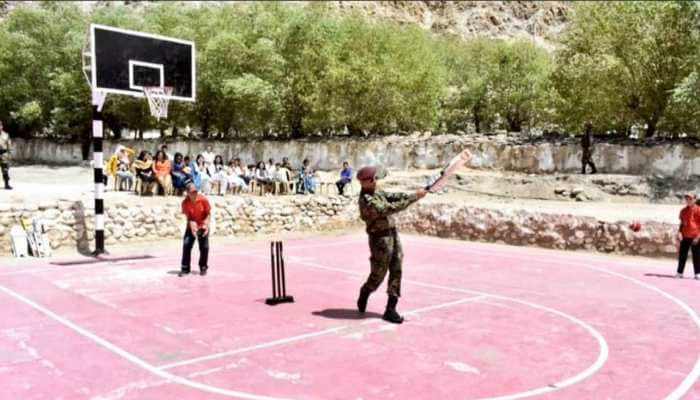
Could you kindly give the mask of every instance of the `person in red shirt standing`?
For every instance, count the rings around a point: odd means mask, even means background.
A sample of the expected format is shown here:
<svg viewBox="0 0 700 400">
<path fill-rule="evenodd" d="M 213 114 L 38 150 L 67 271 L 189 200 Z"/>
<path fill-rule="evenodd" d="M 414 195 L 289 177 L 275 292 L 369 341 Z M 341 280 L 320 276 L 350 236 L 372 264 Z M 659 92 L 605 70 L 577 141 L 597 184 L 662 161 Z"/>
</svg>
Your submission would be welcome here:
<svg viewBox="0 0 700 400">
<path fill-rule="evenodd" d="M 190 273 L 191 250 L 192 250 L 195 240 L 197 240 L 200 254 L 199 263 L 200 275 L 205 276 L 208 268 L 208 257 L 209 247 L 208 238 L 211 209 L 210 205 L 206 197 L 198 193 L 196 186 L 192 182 L 186 185 L 187 195 L 182 204 L 182 211 L 187 218 L 187 225 L 183 242 L 183 252 L 181 266 L 181 270 L 178 276 L 182 276 Z"/>
<path fill-rule="evenodd" d="M 686 193 L 684 197 L 687 205 L 680 211 L 680 225 L 678 235 L 678 239 L 680 240 L 678 266 L 676 278 L 682 278 L 689 250 L 691 249 L 695 276 L 695 279 L 700 280 L 700 246 L 697 245 L 700 243 L 700 206 L 696 205 L 696 196 L 692 193 Z"/>
</svg>

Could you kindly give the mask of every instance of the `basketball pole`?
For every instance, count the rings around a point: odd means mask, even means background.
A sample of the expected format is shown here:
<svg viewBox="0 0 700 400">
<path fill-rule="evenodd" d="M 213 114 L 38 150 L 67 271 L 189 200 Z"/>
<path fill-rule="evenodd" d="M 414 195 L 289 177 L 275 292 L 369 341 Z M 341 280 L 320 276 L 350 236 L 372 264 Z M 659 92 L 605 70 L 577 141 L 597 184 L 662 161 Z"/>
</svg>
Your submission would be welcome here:
<svg viewBox="0 0 700 400">
<path fill-rule="evenodd" d="M 97 90 L 92 90 L 92 132 L 94 172 L 95 196 L 94 200 L 95 220 L 95 249 L 92 255 L 97 256 L 108 253 L 105 248 L 104 227 L 104 203 L 103 196 L 104 192 L 103 153 L 103 131 L 102 108 L 106 95 L 105 93 Z"/>
</svg>

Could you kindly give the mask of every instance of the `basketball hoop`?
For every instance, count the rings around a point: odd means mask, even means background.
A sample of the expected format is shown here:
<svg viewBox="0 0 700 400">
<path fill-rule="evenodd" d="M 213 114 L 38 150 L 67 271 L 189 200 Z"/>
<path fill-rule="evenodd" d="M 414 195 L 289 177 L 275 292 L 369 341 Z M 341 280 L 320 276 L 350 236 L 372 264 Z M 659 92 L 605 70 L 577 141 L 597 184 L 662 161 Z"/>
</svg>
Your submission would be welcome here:
<svg viewBox="0 0 700 400">
<path fill-rule="evenodd" d="M 143 91 L 148 101 L 151 115 L 155 117 L 158 121 L 162 118 L 167 118 L 168 112 L 169 98 L 173 91 L 173 87 L 159 87 L 144 87 Z"/>
</svg>

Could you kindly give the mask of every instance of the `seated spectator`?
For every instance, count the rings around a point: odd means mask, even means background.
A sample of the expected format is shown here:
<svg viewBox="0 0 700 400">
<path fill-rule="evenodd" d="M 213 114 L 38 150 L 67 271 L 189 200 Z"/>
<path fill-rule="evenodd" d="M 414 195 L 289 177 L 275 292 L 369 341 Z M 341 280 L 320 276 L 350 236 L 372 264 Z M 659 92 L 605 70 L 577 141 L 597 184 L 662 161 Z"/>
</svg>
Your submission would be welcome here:
<svg viewBox="0 0 700 400">
<path fill-rule="evenodd" d="M 156 153 L 155 159 L 155 163 L 153 163 L 153 169 L 155 176 L 162 191 L 164 195 L 171 195 L 173 192 L 173 187 L 171 173 L 172 166 L 166 155 L 164 151 L 161 150 Z"/>
<path fill-rule="evenodd" d="M 168 152 L 168 146 L 165 144 L 163 144 L 160 149 L 164 154 L 167 160 L 171 162 L 172 164 L 173 158 L 172 154 Z M 157 158 L 157 154 L 156 152 L 156 156 Z"/>
<path fill-rule="evenodd" d="M 313 171 L 310 166 L 308 159 L 304 159 L 302 166 L 301 165 L 297 192 L 298 194 L 315 193 L 316 186 L 316 182 Z"/>
<path fill-rule="evenodd" d="M 245 175 L 248 179 L 249 183 L 250 182 L 255 180 L 255 175 L 256 165 L 254 164 L 249 164 L 244 170 Z"/>
<path fill-rule="evenodd" d="M 174 159 L 172 166 L 171 173 L 172 178 L 173 186 L 177 195 L 181 195 L 186 187 L 186 184 L 189 179 L 188 175 L 185 169 L 187 166 L 184 161 L 183 155 L 179 152 L 175 154 Z"/>
<path fill-rule="evenodd" d="M 245 191 L 249 191 L 248 190 L 249 185 L 252 178 L 247 172 L 247 169 L 243 166 L 242 166 L 240 158 L 236 158 L 234 161 L 234 171 L 240 179 L 244 182 L 244 186 L 242 187 Z"/>
<path fill-rule="evenodd" d="M 210 195 L 211 188 L 209 171 L 206 164 L 205 157 L 201 154 L 197 156 L 195 166 L 196 172 L 199 177 L 200 182 L 200 186 L 199 188 L 200 192 L 206 195 Z M 213 164 L 213 158 L 212 161 Z"/>
<path fill-rule="evenodd" d="M 340 173 L 340 180 L 337 181 L 336 184 L 338 191 L 341 196 L 344 195 L 344 190 L 345 186 L 351 182 L 352 178 L 352 170 L 347 161 L 343 163 L 343 168 Z"/>
<path fill-rule="evenodd" d="M 289 162 L 288 157 L 283 157 L 282 163 L 281 166 L 291 172 L 291 171 L 295 169 L 292 166 Z"/>
<path fill-rule="evenodd" d="M 241 171 L 236 166 L 235 160 L 230 160 L 226 169 L 227 177 L 229 184 L 229 189 L 235 192 L 239 192 L 245 189 L 247 185 L 244 180 L 240 177 Z"/>
<path fill-rule="evenodd" d="M 270 192 L 274 182 L 267 169 L 265 163 L 261 161 L 258 164 L 255 170 L 255 179 L 259 185 L 263 186 L 263 192 L 266 193 Z"/>
<path fill-rule="evenodd" d="M 211 177 L 210 181 L 213 189 L 215 186 L 219 195 L 223 195 L 226 193 L 228 186 L 228 178 L 222 156 L 217 154 L 214 159 L 212 167 L 208 167 L 208 172 Z"/>
<path fill-rule="evenodd" d="M 127 191 L 131 191 L 133 186 L 134 180 L 134 175 L 131 170 L 131 165 L 130 156 L 134 154 L 134 150 L 133 150 L 121 145 L 119 145 L 116 152 L 117 158 L 117 166 L 116 175 L 121 183 L 119 184 L 125 184 Z M 121 191 L 121 186 L 116 189 Z"/>
<path fill-rule="evenodd" d="M 157 191 L 158 181 L 155 174 L 150 152 L 142 151 L 132 165 L 136 177 L 140 182 L 140 190 L 138 194 L 142 195 L 148 193 L 153 194 Z"/>
<path fill-rule="evenodd" d="M 266 163 L 266 169 L 269 175 L 273 177 L 276 172 L 276 165 L 273 158 L 271 158 L 268 161 L 267 165 Z"/>
<path fill-rule="evenodd" d="M 185 168 L 183 168 L 183 171 L 187 176 L 188 181 L 194 183 L 198 190 L 200 190 L 201 182 L 201 178 L 198 172 L 195 161 L 189 155 L 185 155 L 184 160 Z"/>
<path fill-rule="evenodd" d="M 275 166 L 275 173 L 271 174 L 274 181 L 280 184 L 280 194 L 285 194 L 289 192 L 290 188 L 291 174 L 290 171 L 285 168 L 278 162 Z"/>
</svg>

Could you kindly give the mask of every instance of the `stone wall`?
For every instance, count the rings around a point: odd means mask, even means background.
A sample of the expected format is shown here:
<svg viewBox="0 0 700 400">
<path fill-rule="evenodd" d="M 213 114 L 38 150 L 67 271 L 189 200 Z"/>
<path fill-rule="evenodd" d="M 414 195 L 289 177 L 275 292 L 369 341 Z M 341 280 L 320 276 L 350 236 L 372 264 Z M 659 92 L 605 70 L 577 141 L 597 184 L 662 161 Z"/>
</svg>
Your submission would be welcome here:
<svg viewBox="0 0 700 400">
<path fill-rule="evenodd" d="M 674 257 L 676 252 L 674 236 L 678 228 L 674 225 L 654 222 L 644 222 L 642 231 L 635 233 L 628 228 L 630 221 L 604 222 L 594 218 L 516 211 L 512 212 L 444 204 L 418 204 L 397 217 L 401 230 L 441 237 L 569 250 L 584 250 L 631 255 Z M 244 197 L 211 197 L 215 212 L 212 236 L 227 236 L 250 237 L 257 234 L 310 234 L 333 230 L 362 228 L 355 199 L 337 196 L 333 197 L 312 196 Z M 139 240 L 152 241 L 164 238 L 181 238 L 184 227 L 179 198 L 154 199 L 134 197 L 128 201 L 112 201 L 106 211 L 106 245 Z M 15 224 L 19 216 L 32 217 L 40 216 L 47 222 L 48 234 L 52 248 L 76 248 L 84 254 L 93 243 L 93 210 L 78 202 L 61 201 L 34 205 L 13 206 L 0 203 L 0 253 L 7 255 L 10 251 L 10 227 Z"/>
<path fill-rule="evenodd" d="M 259 234 L 302 232 L 318 232 L 359 227 L 356 202 L 341 196 L 329 197 L 313 196 L 295 197 L 210 197 L 214 212 L 212 236 L 235 236 L 244 237 Z M 134 197 L 126 201 L 111 201 L 105 212 L 105 240 L 107 245 L 139 240 L 150 241 L 166 238 L 182 238 L 185 225 L 180 209 L 181 198 L 144 198 Z M 60 201 L 25 205 L 14 205 L 0 204 L 0 254 L 8 255 L 10 251 L 10 227 L 16 224 L 20 215 L 27 218 L 40 217 L 46 222 L 51 248 L 76 248 L 84 254 L 94 242 L 94 209 L 85 207 L 82 202 Z"/>
<path fill-rule="evenodd" d="M 640 232 L 633 232 L 629 227 L 631 221 L 606 222 L 590 217 L 536 213 L 523 211 L 504 211 L 439 204 L 418 204 L 409 212 L 399 214 L 399 226 L 404 230 L 427 235 L 473 241 L 489 242 L 567 250 L 583 250 L 652 257 L 676 257 L 675 238 L 677 231 L 677 225 L 655 222 L 643 222 Z"/>
<path fill-rule="evenodd" d="M 305 158 L 309 159 L 315 168 L 323 170 L 336 170 L 346 159 L 354 166 L 376 163 L 399 169 L 425 168 L 429 169 L 440 168 L 453 156 L 465 147 L 471 149 L 475 156 L 471 162 L 473 168 L 498 169 L 534 173 L 575 172 L 580 170 L 581 148 L 573 141 L 562 143 L 528 143 L 508 135 L 443 135 L 426 137 L 406 136 L 392 136 L 380 139 L 358 139 L 338 138 L 330 140 L 264 141 L 236 142 L 212 142 L 216 152 L 228 159 L 239 156 L 246 163 L 271 158 L 278 160 L 287 155 L 293 163 L 298 163 Z M 659 144 L 650 146 L 627 144 L 598 143 L 593 157 L 601 172 L 618 174 L 674 176 L 678 178 L 700 175 L 700 149 L 687 144 Z M 41 139 L 34 139 L 29 141 L 16 140 L 13 157 L 17 162 L 36 163 L 78 164 L 82 162 L 81 144 L 60 144 Z M 169 144 L 169 151 L 195 155 L 204 151 L 208 141 L 183 141 Z M 140 141 L 127 140 L 118 142 L 133 148 L 153 150 L 161 143 L 155 141 Z M 105 140 L 105 154 L 111 154 L 118 143 Z"/>
</svg>

